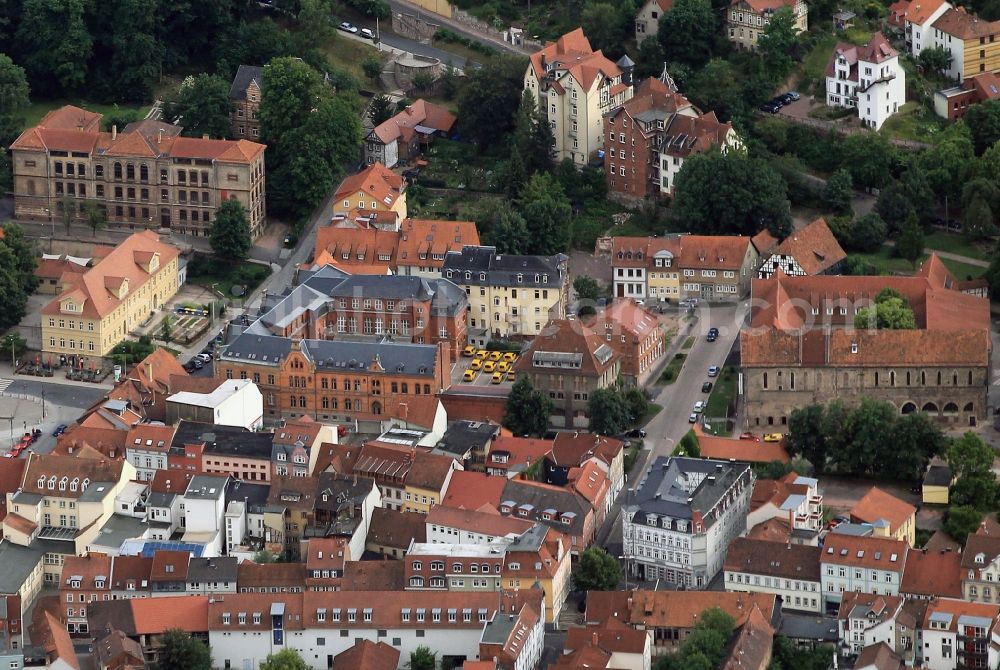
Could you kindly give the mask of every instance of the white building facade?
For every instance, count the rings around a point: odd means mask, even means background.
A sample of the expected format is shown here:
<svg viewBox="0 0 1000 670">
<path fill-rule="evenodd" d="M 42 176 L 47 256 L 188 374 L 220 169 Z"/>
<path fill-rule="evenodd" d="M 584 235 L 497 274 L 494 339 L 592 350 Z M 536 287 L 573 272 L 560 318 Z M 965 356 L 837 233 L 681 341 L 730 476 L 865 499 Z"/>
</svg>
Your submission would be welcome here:
<svg viewBox="0 0 1000 670">
<path fill-rule="evenodd" d="M 856 109 L 863 125 L 875 130 L 880 129 L 884 122 L 905 104 L 905 73 L 899 62 L 898 55 L 881 33 L 876 33 L 867 45 L 860 47 L 843 43 L 838 44 L 827 68 L 826 79 L 826 106 Z"/>
</svg>

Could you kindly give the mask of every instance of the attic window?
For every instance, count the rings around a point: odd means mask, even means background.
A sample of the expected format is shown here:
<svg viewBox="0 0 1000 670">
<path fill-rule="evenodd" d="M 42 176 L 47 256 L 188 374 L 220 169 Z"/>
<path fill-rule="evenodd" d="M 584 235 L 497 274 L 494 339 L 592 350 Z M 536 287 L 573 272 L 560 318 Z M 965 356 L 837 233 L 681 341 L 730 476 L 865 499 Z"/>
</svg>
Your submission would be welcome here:
<svg viewBox="0 0 1000 670">
<path fill-rule="evenodd" d="M 858 352 L 858 345 L 856 342 L 852 342 L 851 347 L 851 353 L 853 354 L 857 354 Z"/>
</svg>

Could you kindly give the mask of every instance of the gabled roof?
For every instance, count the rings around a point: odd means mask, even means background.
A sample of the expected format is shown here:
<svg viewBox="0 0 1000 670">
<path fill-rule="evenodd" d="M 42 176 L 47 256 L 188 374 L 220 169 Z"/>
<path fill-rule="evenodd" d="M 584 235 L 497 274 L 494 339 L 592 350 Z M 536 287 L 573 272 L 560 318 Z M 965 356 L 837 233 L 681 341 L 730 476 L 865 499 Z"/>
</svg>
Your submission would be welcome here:
<svg viewBox="0 0 1000 670">
<path fill-rule="evenodd" d="M 515 364 L 515 369 L 522 373 L 550 369 L 555 374 L 563 375 L 567 374 L 600 377 L 620 359 L 620 355 L 593 330 L 576 319 L 559 319 L 550 321 L 532 341 L 528 348 Z"/>
<path fill-rule="evenodd" d="M 1000 21 L 988 21 L 981 19 L 974 14 L 970 14 L 964 7 L 957 7 L 946 10 L 933 24 L 933 28 L 961 40 L 970 40 L 996 33 L 1000 26 Z M 911 20 L 908 12 L 906 19 Z M 911 8 L 915 4 L 911 2 Z"/>
<path fill-rule="evenodd" d="M 858 62 L 877 64 L 898 56 L 898 54 L 881 32 L 876 32 L 865 46 L 859 46 L 843 42 L 838 42 L 834 49 L 825 71 L 826 76 L 833 77 L 837 69 L 835 65 L 838 57 L 843 56 L 849 68 L 849 80 L 855 82 L 859 81 L 858 68 Z M 930 0 L 940 2 L 942 0 Z"/>
<path fill-rule="evenodd" d="M 185 581 L 188 573 L 188 567 L 191 556 L 188 551 L 164 550 L 154 552 L 151 573 L 151 582 L 164 582 Z"/>
<path fill-rule="evenodd" d="M 395 260 L 398 265 L 415 265 L 425 267 L 442 267 L 444 260 L 449 252 L 460 252 L 464 246 L 480 246 L 480 239 L 475 223 L 470 221 L 445 221 L 407 218 L 403 221 L 399 232 Z"/>
<path fill-rule="evenodd" d="M 595 79 L 602 74 L 607 77 L 616 77 L 621 75 L 621 69 L 603 55 L 601 51 L 594 52 L 581 27 L 561 36 L 556 42 L 548 45 L 530 56 L 531 67 L 536 79 L 552 78 L 553 72 L 566 72 L 577 80 L 585 91 L 590 89 Z"/>
<path fill-rule="evenodd" d="M 417 100 L 403 110 L 374 128 L 372 132 L 382 143 L 388 144 L 404 135 L 416 130 L 428 129 L 433 131 L 446 133 L 450 131 L 455 122 L 456 118 L 450 111 L 443 107 L 428 102 L 421 98 Z"/>
<path fill-rule="evenodd" d="M 33 454 L 28 462 L 20 489 L 25 492 L 71 498 L 80 498 L 91 487 L 97 487 L 93 493 L 99 493 L 98 489 L 105 487 L 109 490 L 121 480 L 123 461 L 117 460 L 113 461 L 79 458 L 72 456 Z M 68 483 L 63 490 L 59 488 L 58 483 L 64 480 Z M 73 481 L 78 485 L 74 491 Z M 52 481 L 52 489 L 48 486 Z"/>
<path fill-rule="evenodd" d="M 232 100 L 245 100 L 248 87 L 250 86 L 251 82 L 255 82 L 258 87 L 262 87 L 263 71 L 264 67 L 240 64 L 234 78 L 230 89 L 229 98 Z"/>
<path fill-rule="evenodd" d="M 844 260 L 847 256 L 823 218 L 819 218 L 802 228 L 794 231 L 773 251 L 775 255 L 793 257 L 807 275 L 819 275 Z"/>
<path fill-rule="evenodd" d="M 463 509 L 479 509 L 484 505 L 492 505 L 495 509 L 499 507 L 507 480 L 503 477 L 488 476 L 484 473 L 462 470 L 458 470 L 453 473 L 447 490 L 441 504 L 446 506 Z"/>
<path fill-rule="evenodd" d="M 890 534 L 895 534 L 899 528 L 916 515 L 916 508 L 877 487 L 872 487 L 855 505 L 850 512 L 853 521 L 875 525 L 888 524 Z"/>
<path fill-rule="evenodd" d="M 783 546 L 764 540 L 756 540 L 739 537 L 734 539 L 730 544 L 727 551 L 724 566 L 725 571 L 747 573 L 778 578 L 819 582 L 821 578 L 820 561 L 821 547 L 790 543 Z"/>
<path fill-rule="evenodd" d="M 500 515 L 496 508 L 486 505 L 479 509 L 463 509 L 455 508 L 444 505 L 434 505 L 426 515 L 425 524 L 429 524 L 497 537 L 502 537 L 513 534 L 518 535 L 531 528 L 533 523 L 525 519 Z"/>
<path fill-rule="evenodd" d="M 391 207 L 400 196 L 404 188 L 404 183 L 402 177 L 394 173 L 382 164 L 376 162 L 360 172 L 345 178 L 336 190 L 334 200 L 338 201 L 353 195 L 358 192 L 362 192 L 384 207 Z"/>
<path fill-rule="evenodd" d="M 759 608 L 766 621 L 772 620 L 776 604 L 776 596 L 771 594 L 718 592 L 714 591 L 658 591 L 637 590 L 630 592 L 588 592 L 585 621 L 600 622 L 616 617 L 633 626 L 643 625 L 647 628 L 670 628 L 688 630 L 695 626 L 701 613 L 708 608 L 717 607 L 735 618 L 737 626 L 743 626 L 754 607 Z"/>
<path fill-rule="evenodd" d="M 331 670 L 396 670 L 399 664 L 400 654 L 399 650 L 383 642 L 374 643 L 370 640 L 362 639 L 349 648 L 334 657 Z"/>
<path fill-rule="evenodd" d="M 595 331 L 600 332 L 602 322 L 605 326 L 603 330 L 607 331 L 607 325 L 619 328 L 624 333 L 641 342 L 652 332 L 659 328 L 659 321 L 654 313 L 631 298 L 617 298 L 596 313 L 589 323 Z"/>
<path fill-rule="evenodd" d="M 909 548 L 906 542 L 889 538 L 865 537 L 834 533 L 827 534 L 820 561 L 824 563 L 898 572 L 902 572 Z"/>
<path fill-rule="evenodd" d="M 753 605 L 748 616 L 733 640 L 728 656 L 721 666 L 719 670 L 743 670 L 749 668 L 761 668 L 765 666 L 771 657 L 771 653 L 775 634 L 775 630 L 758 606 Z"/>
<path fill-rule="evenodd" d="M 854 667 L 858 670 L 904 670 L 906 665 L 885 642 L 878 642 L 877 644 L 866 646 L 857 657 Z"/>
<path fill-rule="evenodd" d="M 939 10 L 944 5 L 948 4 L 947 0 L 913 0 L 908 7 L 905 16 L 905 21 L 922 25 L 931 18 L 933 14 Z"/>
<path fill-rule="evenodd" d="M 189 595 L 167 597 L 130 599 L 136 635 L 157 635 L 174 628 L 179 628 L 190 633 L 204 633 L 208 631 L 208 620 L 209 596 Z"/>
<path fill-rule="evenodd" d="M 367 538 L 369 544 L 386 547 L 398 547 L 404 550 L 409 547 L 411 542 L 426 542 L 426 515 L 422 513 L 393 510 L 386 508 L 378 507 L 373 510 L 369 527 Z"/>
<path fill-rule="evenodd" d="M 588 432 L 578 432 L 561 431 L 556 433 L 551 449 L 551 460 L 557 465 L 565 467 L 583 466 L 590 458 L 596 458 L 606 464 L 610 464 L 624 448 L 624 442 L 616 438 L 611 438 Z"/>
<path fill-rule="evenodd" d="M 962 553 L 957 551 L 943 550 L 915 550 L 908 553 L 899 593 L 920 597 L 963 598 L 962 581 Z"/>
</svg>

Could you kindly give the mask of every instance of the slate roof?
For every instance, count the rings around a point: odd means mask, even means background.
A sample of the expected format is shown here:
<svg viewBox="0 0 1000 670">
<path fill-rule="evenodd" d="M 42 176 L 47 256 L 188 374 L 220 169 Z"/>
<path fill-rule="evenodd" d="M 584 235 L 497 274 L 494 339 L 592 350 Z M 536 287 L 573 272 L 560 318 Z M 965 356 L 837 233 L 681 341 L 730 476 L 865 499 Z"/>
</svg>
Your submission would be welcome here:
<svg viewBox="0 0 1000 670">
<path fill-rule="evenodd" d="M 681 457 L 660 457 L 655 460 L 645 478 L 631 498 L 632 523 L 646 525 L 648 514 L 662 515 L 677 519 L 692 519 L 694 510 L 703 514 L 703 522 L 706 528 L 714 524 L 716 516 L 709 513 L 730 488 L 740 480 L 749 485 L 752 476 L 749 464 Z M 702 480 L 693 491 L 687 490 L 687 480 L 691 477 Z"/>
<path fill-rule="evenodd" d="M 501 505 L 512 503 L 512 516 L 530 519 L 554 528 L 568 535 L 580 536 L 584 531 L 588 514 L 592 514 L 590 504 L 579 494 L 564 488 L 523 480 L 508 480 L 503 490 Z M 556 510 L 551 520 L 544 520 L 541 515 L 544 510 Z M 559 519 L 566 514 L 573 514 L 571 523 L 565 524 Z M 520 508 L 527 505 L 531 508 L 526 517 L 520 514 Z"/>
<path fill-rule="evenodd" d="M 246 100 L 247 89 L 252 81 L 255 81 L 259 88 L 262 86 L 263 74 L 263 67 L 257 66 L 245 65 L 241 64 L 238 69 L 234 77 L 229 94 L 231 100 Z"/>
<path fill-rule="evenodd" d="M 237 578 L 237 568 L 238 562 L 235 557 L 223 556 L 211 558 L 191 558 L 188 566 L 187 583 L 235 582 Z"/>
<path fill-rule="evenodd" d="M 171 446 L 171 452 L 183 451 L 185 445 L 194 444 L 205 444 L 205 454 L 221 454 L 245 458 L 254 458 L 271 460 L 273 433 L 249 431 L 241 427 L 210 424 L 211 423 L 182 420 L 178 425 Z"/>
<path fill-rule="evenodd" d="M 568 259 L 565 255 L 542 256 L 498 254 L 496 247 L 465 245 L 460 252 L 450 251 L 446 255 L 441 276 L 461 285 L 537 288 L 541 287 L 559 290 L 562 282 L 562 268 Z M 485 279 L 480 277 L 485 273 Z"/>
<path fill-rule="evenodd" d="M 485 451 L 486 446 L 499 435 L 500 429 L 499 425 L 486 422 L 476 422 L 464 420 L 460 420 L 450 424 L 441 439 L 436 446 L 434 450 L 444 452 L 462 458 L 471 450 L 480 450 Z"/>
</svg>

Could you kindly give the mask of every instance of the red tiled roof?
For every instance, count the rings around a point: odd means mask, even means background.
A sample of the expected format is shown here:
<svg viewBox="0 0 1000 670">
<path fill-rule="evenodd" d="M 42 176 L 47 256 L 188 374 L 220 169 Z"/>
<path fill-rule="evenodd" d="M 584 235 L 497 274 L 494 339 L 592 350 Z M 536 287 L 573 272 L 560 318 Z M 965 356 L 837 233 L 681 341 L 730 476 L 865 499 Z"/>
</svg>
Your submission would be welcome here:
<svg viewBox="0 0 1000 670">
<path fill-rule="evenodd" d="M 923 25 L 940 7 L 946 3 L 946 0 L 913 0 L 909 5 L 905 17 L 906 21 L 921 25 Z"/>
<path fill-rule="evenodd" d="M 582 86 L 586 90 L 590 89 L 595 79 L 601 74 L 610 77 L 617 77 L 622 73 L 619 67 L 604 56 L 601 51 L 594 52 L 581 27 L 562 36 L 555 42 L 553 42 L 530 56 L 531 66 L 536 79 L 543 79 L 554 64 L 558 64 L 560 68 L 569 72 Z"/>
<path fill-rule="evenodd" d="M 957 551 L 912 550 L 908 553 L 900 588 L 901 593 L 923 597 L 960 598 L 964 597 L 962 586 L 962 553 Z"/>
<path fill-rule="evenodd" d="M 190 481 L 192 474 L 179 471 L 161 470 L 154 471 L 153 478 L 150 483 L 150 488 L 152 492 L 163 493 L 173 493 L 179 495 L 184 494 Z"/>
<path fill-rule="evenodd" d="M 127 590 L 129 582 L 133 582 L 136 589 L 141 590 L 147 589 L 152 572 L 153 557 L 131 556 L 115 556 L 112 565 L 111 585 L 114 590 Z"/>
<path fill-rule="evenodd" d="M 538 353 L 580 354 L 582 359 L 579 367 L 559 369 L 558 375 L 575 375 L 591 377 L 603 375 L 621 357 L 603 339 L 579 320 L 558 319 L 550 321 L 532 341 L 528 348 L 515 364 L 515 369 L 520 373 L 529 374 L 533 369 L 533 356 Z"/>
<path fill-rule="evenodd" d="M 944 33 L 962 40 L 972 40 L 995 33 L 1000 29 L 1000 22 L 984 20 L 968 12 L 963 6 L 946 10 L 935 22 L 932 27 Z M 912 20 L 907 12 L 906 20 Z"/>
<path fill-rule="evenodd" d="M 902 572 L 907 557 L 908 545 L 904 541 L 887 538 L 865 537 L 829 533 L 826 538 L 821 557 L 821 562 L 833 564 L 890 571 Z"/>
<path fill-rule="evenodd" d="M 772 443 L 743 440 L 707 435 L 697 425 L 694 430 L 698 441 L 701 457 L 725 460 L 734 460 L 753 463 L 765 463 L 776 461 L 787 463 L 791 460 L 789 455 L 782 442 Z"/>
<path fill-rule="evenodd" d="M 164 426 L 153 424 L 139 424 L 132 427 L 128 432 L 125 446 L 132 449 L 148 451 L 156 451 L 164 453 L 168 451 L 176 431 L 176 426 Z"/>
<path fill-rule="evenodd" d="M 819 218 L 802 228 L 794 231 L 786 238 L 781 243 L 773 253 L 777 255 L 792 256 L 807 275 L 821 274 L 846 258 L 846 254 L 831 231 L 823 218 Z"/>
<path fill-rule="evenodd" d="M 877 487 L 872 487 L 855 505 L 850 512 L 851 519 L 857 522 L 874 524 L 883 519 L 889 523 L 890 534 L 895 534 L 899 528 L 915 515 L 916 508 Z"/>
<path fill-rule="evenodd" d="M 485 464 L 487 468 L 509 470 L 517 466 L 528 467 L 548 454 L 552 448 L 552 442 L 547 440 L 532 438 L 521 438 L 502 434 L 492 442 Z M 500 462 L 502 458 L 506 458 L 506 462 Z"/>
<path fill-rule="evenodd" d="M 243 561 L 237 567 L 237 583 L 240 588 L 249 587 L 256 588 L 267 587 L 303 587 L 305 583 L 306 567 L 304 563 L 275 563 L 259 564 L 249 561 Z"/>
<path fill-rule="evenodd" d="M 25 467 L 27 462 L 26 459 L 16 458 L 0 458 L 0 520 L 1 522 L 7 513 L 6 493 L 14 491 L 20 487 Z"/>
<path fill-rule="evenodd" d="M 65 490 L 59 490 L 60 497 L 77 498 L 83 493 L 83 482 L 87 479 L 90 486 L 99 482 L 116 484 L 120 481 L 123 465 L 122 461 L 112 461 L 76 458 L 72 456 L 34 454 L 28 461 L 21 487 L 26 492 L 50 495 L 49 482 L 54 479 L 56 483 L 65 477 L 69 483 Z M 79 485 L 76 491 L 72 490 L 72 481 L 76 481 Z M 38 485 L 44 477 L 44 485 Z"/>
<path fill-rule="evenodd" d="M 486 505 L 482 508 L 477 510 L 455 508 L 443 505 L 436 505 L 430 509 L 426 516 L 425 523 L 483 534 L 495 537 L 501 537 L 511 534 L 520 534 L 531 528 L 534 524 L 528 520 L 502 515 L 493 507 Z"/>
<path fill-rule="evenodd" d="M 742 670 L 767 667 L 771 658 L 774 640 L 775 630 L 759 608 L 755 604 L 751 609 L 744 623 L 737 633 L 732 643 L 728 656 L 719 670 Z"/>
<path fill-rule="evenodd" d="M 394 590 L 403 591 L 405 584 L 405 562 L 397 560 L 383 560 L 361 561 L 346 562 L 344 576 L 342 583 L 342 589 L 346 591 L 354 590 L 359 591 Z"/>
<path fill-rule="evenodd" d="M 375 643 L 369 640 L 362 639 L 349 648 L 334 657 L 331 670 L 396 670 L 399 664 L 400 654 L 399 650 L 383 642 Z"/>
<path fill-rule="evenodd" d="M 403 221 L 399 232 L 395 260 L 400 265 L 413 265 L 439 268 L 443 266 L 445 255 L 451 251 L 459 251 L 466 245 L 479 246 L 480 238 L 474 222 L 466 221 L 444 221 L 408 218 Z"/>
<path fill-rule="evenodd" d="M 374 128 L 373 132 L 382 142 L 387 144 L 400 137 L 404 130 L 412 131 L 416 126 L 421 126 L 431 128 L 436 131 L 446 133 L 450 131 L 456 120 L 455 116 L 445 108 L 428 102 L 421 98 L 417 100 L 397 114 Z"/>
<path fill-rule="evenodd" d="M 189 633 L 203 633 L 209 630 L 209 596 L 189 595 L 167 597 L 130 599 L 136 635 L 156 635 L 177 627 Z M 227 599 L 236 595 L 226 595 Z M 278 594 L 268 594 L 273 598 Z"/>
<path fill-rule="evenodd" d="M 112 558 L 104 554 L 94 552 L 84 556 L 67 556 L 64 561 L 62 577 L 60 588 L 65 589 L 70 588 L 71 578 L 78 577 L 81 585 L 72 589 L 97 590 L 96 578 L 100 576 L 104 583 L 100 590 L 110 590 L 111 586 L 112 566 Z"/>
<path fill-rule="evenodd" d="M 731 542 L 727 550 L 724 566 L 725 571 L 740 572 L 789 579 L 819 582 L 821 578 L 820 563 L 821 547 L 796 544 L 776 545 L 768 541 L 738 537 Z"/>
<path fill-rule="evenodd" d="M 380 163 L 375 163 L 360 172 L 349 176 L 342 181 L 335 193 L 334 200 L 338 201 L 351 196 L 360 191 L 364 193 L 366 197 L 371 197 L 383 207 L 390 207 L 401 194 L 404 187 L 403 179 Z"/>
<path fill-rule="evenodd" d="M 735 618 L 737 626 L 742 626 L 754 605 L 759 608 L 767 620 L 771 620 L 777 597 L 770 594 L 754 594 L 705 591 L 651 591 L 637 590 L 630 592 L 588 592 L 587 601 L 586 622 L 600 622 L 614 616 L 634 626 L 643 625 L 647 628 L 661 628 L 690 629 L 694 627 L 701 612 L 712 607 L 718 607 Z"/>
<path fill-rule="evenodd" d="M 155 582 L 170 581 L 184 581 L 187 575 L 190 557 L 190 553 L 186 551 L 164 550 L 154 552 L 151 574 L 151 581 Z"/>
<path fill-rule="evenodd" d="M 386 508 L 378 507 L 373 510 L 367 537 L 367 543 L 383 547 L 408 548 L 411 542 L 426 542 L 426 515 L 422 513 L 393 510 Z"/>
<path fill-rule="evenodd" d="M 508 479 L 501 477 L 491 477 L 482 473 L 467 471 L 455 471 L 452 476 L 448 489 L 441 504 L 450 507 L 469 509 L 479 509 L 484 505 L 490 505 L 495 508 L 499 508 L 503 491 Z"/>
<path fill-rule="evenodd" d="M 594 645 L 608 652 L 614 652 L 636 654 L 643 654 L 647 643 L 648 632 L 634 629 L 626 625 L 617 618 L 612 617 L 602 624 L 568 628 L 563 649 L 570 651 Z"/>
</svg>

